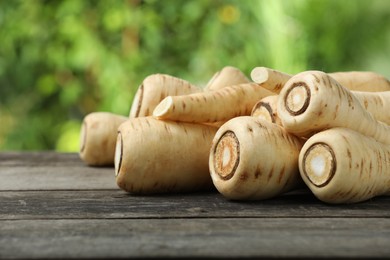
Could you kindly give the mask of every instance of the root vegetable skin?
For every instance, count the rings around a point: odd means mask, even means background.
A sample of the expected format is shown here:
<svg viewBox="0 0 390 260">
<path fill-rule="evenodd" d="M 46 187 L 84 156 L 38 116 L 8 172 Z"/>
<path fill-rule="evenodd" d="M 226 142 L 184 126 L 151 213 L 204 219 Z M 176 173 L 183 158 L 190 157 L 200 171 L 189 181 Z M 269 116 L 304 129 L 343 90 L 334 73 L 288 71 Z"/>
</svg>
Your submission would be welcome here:
<svg viewBox="0 0 390 260">
<path fill-rule="evenodd" d="M 117 127 L 129 118 L 122 116 L 107 112 L 95 112 L 89 114 L 84 118 L 80 134 L 80 144 L 79 155 L 82 160 L 89 165 L 94 166 L 114 165 L 115 148 L 116 144 Z"/>
<path fill-rule="evenodd" d="M 273 96 L 268 96 L 262 99 L 257 103 L 255 105 L 252 110 L 251 115 L 251 116 L 259 118 L 265 120 L 269 122 L 279 124 L 277 125 L 282 125 L 281 121 L 277 113 L 277 104 L 278 96 L 276 95 L 271 95 Z"/>
<path fill-rule="evenodd" d="M 133 194 L 151 194 L 177 192 L 185 192 L 210 189 L 212 188 L 212 183 L 208 169 L 208 158 L 212 140 L 218 128 L 210 126 L 198 124 L 192 124 L 158 120 L 151 117 L 143 117 L 131 119 L 125 122 L 119 127 L 117 141 L 115 157 L 115 169 L 117 185 L 122 189 Z"/>
<path fill-rule="evenodd" d="M 339 72 L 329 73 L 329 75 L 345 87 L 351 90 L 358 91 L 372 92 L 376 92 L 389 91 L 390 89 L 390 81 L 383 76 L 377 73 L 368 71 L 350 71 L 348 72 Z"/>
<path fill-rule="evenodd" d="M 383 76 L 377 73 L 368 71 L 349 71 L 347 72 L 339 72 L 327 73 L 344 87 L 350 90 L 356 91 L 373 92 L 390 91 L 390 81 Z M 251 75 L 251 79 L 265 88 L 272 91 L 279 94 L 284 85 L 293 75 L 287 74 L 279 71 L 264 67 L 257 67 L 252 70 Z"/>
<path fill-rule="evenodd" d="M 214 185 L 220 193 L 228 199 L 237 200 L 261 200 L 271 198 L 298 187 L 303 183 L 300 177 L 298 166 L 298 155 L 303 142 L 298 138 L 286 132 L 281 126 L 256 118 L 248 116 L 233 118 L 220 127 L 213 140 L 209 161 L 209 166 L 211 175 Z"/>
<path fill-rule="evenodd" d="M 174 96 L 200 92 L 203 90 L 187 81 L 169 75 L 163 74 L 154 74 L 145 78 L 143 82 L 139 87 L 135 95 L 130 111 L 130 118 L 142 117 L 151 116 L 154 109 L 159 103 L 162 100 L 166 97 L 171 95 Z"/>
<path fill-rule="evenodd" d="M 376 92 L 353 91 L 354 96 L 358 99 L 365 109 L 377 120 L 385 123 L 390 125 L 390 91 Z"/>
<path fill-rule="evenodd" d="M 226 66 L 220 71 L 214 74 L 212 78 L 210 79 L 205 88 L 205 91 L 211 91 L 220 89 L 229 86 L 247 83 L 250 83 L 250 80 L 246 77 L 244 73 L 242 72 L 237 68 L 230 66 Z"/>
<path fill-rule="evenodd" d="M 277 110 L 282 123 L 286 130 L 299 136 L 306 137 L 325 129 L 333 127 L 346 127 L 372 137 L 381 142 L 390 144 L 390 126 L 378 121 L 368 112 L 364 108 L 356 97 L 349 91 L 328 75 L 319 71 L 308 71 L 296 75 L 289 80 L 279 95 Z"/>
<path fill-rule="evenodd" d="M 279 93 L 284 85 L 291 77 L 291 75 L 275 70 L 269 68 L 263 67 L 255 67 L 251 72 L 251 78 L 253 81 L 266 89 L 276 93 Z"/>
<path fill-rule="evenodd" d="M 390 113 L 387 112 L 390 111 L 390 91 L 376 92 L 351 91 L 365 109 L 377 120 L 390 125 Z M 277 124 L 282 125 L 282 123 L 278 115 L 277 110 L 277 101 L 278 95 L 266 97 L 259 101 L 254 107 L 251 113 L 252 116 L 258 117 L 263 119 Z"/>
<path fill-rule="evenodd" d="M 362 202 L 376 196 L 383 195 L 390 192 L 390 146 L 378 142 L 374 139 L 347 128 L 333 128 L 314 135 L 307 140 L 300 153 L 299 158 L 299 167 L 302 178 L 306 184 L 318 199 L 324 202 L 333 204 Z"/>
<path fill-rule="evenodd" d="M 179 121 L 185 122 L 208 123 L 223 121 L 226 121 L 234 117 L 241 116 L 250 115 L 253 107 L 260 99 L 266 96 L 273 95 L 273 93 L 254 83 L 247 83 L 223 88 L 218 90 L 179 96 L 170 96 L 164 99 L 155 109 L 153 113 L 153 116 L 159 119 Z"/>
</svg>

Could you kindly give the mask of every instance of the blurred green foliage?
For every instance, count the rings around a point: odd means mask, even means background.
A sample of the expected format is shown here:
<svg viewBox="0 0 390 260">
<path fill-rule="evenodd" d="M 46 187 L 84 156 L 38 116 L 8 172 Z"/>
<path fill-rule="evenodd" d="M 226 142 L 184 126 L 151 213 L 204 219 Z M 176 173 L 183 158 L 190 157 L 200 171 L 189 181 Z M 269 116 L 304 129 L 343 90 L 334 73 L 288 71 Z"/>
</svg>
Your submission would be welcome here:
<svg viewBox="0 0 390 260">
<path fill-rule="evenodd" d="M 266 66 L 291 74 L 310 69 L 327 71 L 370 70 L 390 77 L 390 1 L 386 0 L 226 0 L 190 0 L 186 1 L 176 0 L 126 0 L 65 0 L 61 1 L 37 0 L 0 1 L 0 150 L 44 150 L 77 151 L 80 125 L 84 115 L 96 111 L 107 111 L 128 115 L 134 93 L 144 78 L 152 73 L 165 73 L 185 79 L 203 87 L 214 73 L 227 65 L 235 66 L 247 74 L 256 66 Z"/>
</svg>

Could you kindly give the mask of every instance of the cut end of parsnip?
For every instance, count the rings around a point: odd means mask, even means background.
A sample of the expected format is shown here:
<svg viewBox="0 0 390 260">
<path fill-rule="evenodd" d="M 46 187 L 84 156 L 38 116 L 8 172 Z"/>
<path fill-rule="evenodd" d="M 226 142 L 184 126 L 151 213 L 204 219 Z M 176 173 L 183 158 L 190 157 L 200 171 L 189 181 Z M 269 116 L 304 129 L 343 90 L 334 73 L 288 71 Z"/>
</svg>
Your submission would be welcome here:
<svg viewBox="0 0 390 260">
<path fill-rule="evenodd" d="M 222 135 L 214 149 L 214 158 L 213 165 L 215 172 L 219 175 L 222 180 L 228 180 L 233 177 L 234 174 L 239 163 L 240 157 L 239 141 L 234 133 L 230 131 L 228 131 Z"/>
<path fill-rule="evenodd" d="M 259 102 L 253 110 L 251 116 L 262 119 L 269 122 L 275 123 L 275 118 L 273 114 L 271 106 L 267 103 L 263 102 Z"/>
<path fill-rule="evenodd" d="M 286 110 L 292 115 L 296 116 L 301 114 L 305 112 L 310 102 L 310 90 L 308 86 L 304 83 L 302 82 L 297 82 L 290 88 L 289 89 L 285 96 L 285 97 L 284 101 Z"/>
<path fill-rule="evenodd" d="M 260 84 L 267 82 L 267 81 L 269 78 L 269 69 L 264 67 L 255 67 L 251 72 L 251 78 L 255 83 Z"/>
<path fill-rule="evenodd" d="M 169 111 L 173 105 L 173 100 L 171 96 L 168 96 L 162 100 L 155 108 L 153 112 L 153 116 L 159 118 L 163 118 Z"/>
<path fill-rule="evenodd" d="M 80 133 L 80 137 L 79 141 L 80 147 L 80 153 L 83 153 L 85 149 L 87 134 L 87 127 L 86 122 L 83 122 Z"/>
<path fill-rule="evenodd" d="M 115 167 L 115 176 L 118 176 L 121 168 L 122 162 L 123 145 L 122 136 L 120 132 L 118 132 L 116 145 L 115 152 L 115 157 L 114 161 Z"/>
<path fill-rule="evenodd" d="M 310 182 L 317 187 L 321 187 L 326 186 L 330 182 L 334 175 L 336 170 L 336 161 L 334 153 L 332 149 L 327 144 L 321 143 L 316 143 L 311 146 L 305 153 L 303 159 L 303 172 Z"/>
</svg>

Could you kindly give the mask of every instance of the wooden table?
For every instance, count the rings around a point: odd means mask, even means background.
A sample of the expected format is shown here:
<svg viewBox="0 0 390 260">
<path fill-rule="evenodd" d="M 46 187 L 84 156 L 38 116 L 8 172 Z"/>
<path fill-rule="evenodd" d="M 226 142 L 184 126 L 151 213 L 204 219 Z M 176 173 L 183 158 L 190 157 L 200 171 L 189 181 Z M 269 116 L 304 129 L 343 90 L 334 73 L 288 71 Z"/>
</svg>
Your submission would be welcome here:
<svg viewBox="0 0 390 260">
<path fill-rule="evenodd" d="M 0 258 L 26 259 L 37 258 L 201 258 L 269 258 L 273 257 L 284 258 L 353 258 L 357 257 L 376 258 L 390 257 L 390 197 L 380 197 L 361 204 L 332 206 L 320 202 L 307 190 L 295 191 L 277 198 L 258 202 L 230 202 L 216 192 L 152 196 L 132 196 L 116 187 L 113 168 L 96 168 L 85 166 L 76 154 L 65 154 L 50 152 L 22 153 L 2 152 L 0 156 Z"/>
</svg>

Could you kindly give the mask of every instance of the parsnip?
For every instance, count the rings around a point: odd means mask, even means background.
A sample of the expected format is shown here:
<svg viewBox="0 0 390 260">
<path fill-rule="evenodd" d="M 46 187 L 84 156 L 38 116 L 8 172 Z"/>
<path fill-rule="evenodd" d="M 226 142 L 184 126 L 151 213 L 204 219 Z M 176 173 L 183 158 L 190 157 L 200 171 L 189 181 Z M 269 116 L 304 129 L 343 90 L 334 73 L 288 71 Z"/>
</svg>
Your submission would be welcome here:
<svg viewBox="0 0 390 260">
<path fill-rule="evenodd" d="M 230 86 L 217 90 L 180 96 L 168 96 L 154 109 L 153 116 L 159 119 L 187 122 L 198 122 L 196 123 L 211 122 L 226 121 L 234 117 L 246 115 L 250 115 L 250 114 L 253 107 L 261 98 L 275 94 L 254 83 L 247 83 L 238 85 Z"/>
<path fill-rule="evenodd" d="M 303 143 L 302 140 L 288 133 L 280 126 L 255 117 L 246 116 L 233 118 L 221 126 L 214 137 L 209 159 L 209 166 L 211 175 L 214 185 L 220 193 L 228 199 L 239 200 L 258 200 L 270 198 L 291 190 L 303 184 L 301 180 L 298 168 L 298 155 Z"/>
<path fill-rule="evenodd" d="M 212 188 L 212 183 L 208 169 L 208 158 L 212 140 L 218 128 L 200 124 L 192 124 L 158 120 L 151 117 L 140 117 L 138 118 L 130 119 L 122 124 L 118 130 L 115 158 L 115 169 L 117 185 L 122 189 L 133 194 L 145 194 L 175 192 L 184 192 L 208 189 Z"/>
<path fill-rule="evenodd" d="M 328 203 L 354 203 L 364 201 L 379 195 L 383 195 L 390 192 L 390 146 L 379 142 L 372 138 L 347 128 L 333 128 L 316 134 L 307 140 L 300 153 L 299 158 L 299 166 L 301 175 L 304 181 L 318 199 Z"/>
<path fill-rule="evenodd" d="M 272 95 L 263 98 L 255 104 L 252 110 L 251 115 L 251 116 L 263 119 L 270 122 L 275 123 L 279 125 L 282 125 L 281 121 L 277 113 L 277 103 L 278 95 Z"/>
<path fill-rule="evenodd" d="M 79 154 L 81 159 L 89 165 L 93 166 L 114 165 L 115 148 L 116 144 L 117 129 L 119 125 L 129 118 L 126 117 L 107 112 L 93 112 L 84 117 L 80 133 L 80 145 Z"/>
<path fill-rule="evenodd" d="M 206 91 L 210 91 L 219 89 L 223 88 L 227 86 L 236 85 L 246 83 L 250 83 L 250 81 L 245 75 L 242 71 L 237 68 L 231 66 L 227 66 L 222 69 L 222 70 L 215 73 L 213 77 L 210 79 L 205 88 Z"/>
<path fill-rule="evenodd" d="M 390 89 L 390 81 L 383 76 L 377 73 L 368 71 L 351 71 L 347 72 L 339 72 L 329 73 L 329 75 L 345 87 L 351 90 L 360 91 L 376 92 L 389 91 Z"/>
<path fill-rule="evenodd" d="M 364 71 L 350 71 L 348 72 L 338 72 L 328 73 L 329 75 L 346 88 L 350 90 L 358 91 L 371 92 L 375 92 L 390 91 L 390 81 L 383 76 L 379 74 L 374 72 Z M 264 67 L 255 67 L 251 73 L 251 79 L 265 88 L 279 94 L 284 85 L 292 76 L 292 75 L 268 68 Z"/>
<path fill-rule="evenodd" d="M 277 105 L 277 111 L 284 127 L 287 131 L 300 136 L 309 136 L 316 132 L 333 127 L 346 127 L 372 137 L 381 142 L 390 144 L 390 126 L 378 121 L 368 112 L 364 108 L 356 97 L 347 89 L 342 86 L 330 76 L 320 71 L 307 71 L 296 75 L 290 79 L 280 93 Z"/>
<path fill-rule="evenodd" d="M 390 113 L 387 112 L 390 111 L 390 91 L 376 92 L 352 91 L 351 92 L 359 101 L 363 106 L 376 120 L 381 121 L 389 125 L 390 125 Z M 260 100 L 252 109 L 251 116 L 262 118 L 266 120 L 280 125 L 282 124 L 277 112 L 277 94 L 272 96 L 268 96 Z"/>
<path fill-rule="evenodd" d="M 271 91 L 277 93 L 279 93 L 282 88 L 287 81 L 291 78 L 291 75 L 275 70 L 269 68 L 263 67 L 255 67 L 251 72 L 251 78 L 254 82 Z"/>
<path fill-rule="evenodd" d="M 381 121 L 389 125 L 390 125 L 390 91 L 376 92 L 351 91 L 354 95 L 360 102 L 363 106 L 376 120 Z"/>
<path fill-rule="evenodd" d="M 202 89 L 182 79 L 168 75 L 164 74 L 152 74 L 144 79 L 142 83 L 139 87 L 135 95 L 130 111 L 129 117 L 132 118 L 138 117 L 151 116 L 154 109 L 158 104 L 162 100 L 167 96 L 173 95 L 172 96 L 188 94 L 192 93 L 201 92 Z"/>
</svg>

